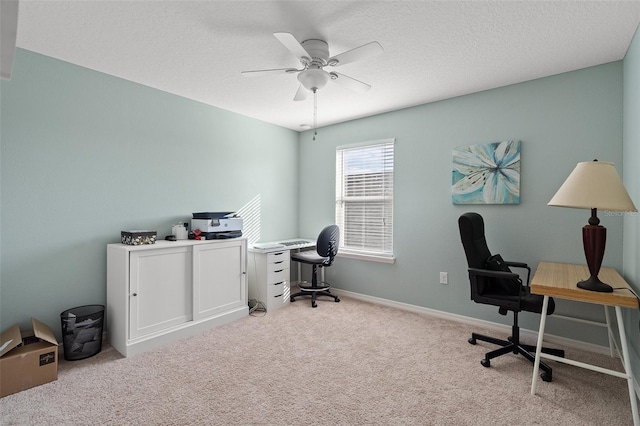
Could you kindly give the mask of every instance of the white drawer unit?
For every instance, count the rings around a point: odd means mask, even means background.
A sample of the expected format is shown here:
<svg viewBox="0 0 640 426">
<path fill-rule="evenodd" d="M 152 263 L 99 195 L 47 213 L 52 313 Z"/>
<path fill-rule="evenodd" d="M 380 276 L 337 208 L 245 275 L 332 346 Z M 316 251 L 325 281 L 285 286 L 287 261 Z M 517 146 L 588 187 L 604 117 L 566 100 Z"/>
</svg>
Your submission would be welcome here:
<svg viewBox="0 0 640 426">
<path fill-rule="evenodd" d="M 263 253 L 250 251 L 248 263 L 249 274 L 249 299 L 255 299 L 263 304 L 268 312 L 290 304 L 290 254 L 289 250 L 283 250 L 267 253 Z"/>
</svg>

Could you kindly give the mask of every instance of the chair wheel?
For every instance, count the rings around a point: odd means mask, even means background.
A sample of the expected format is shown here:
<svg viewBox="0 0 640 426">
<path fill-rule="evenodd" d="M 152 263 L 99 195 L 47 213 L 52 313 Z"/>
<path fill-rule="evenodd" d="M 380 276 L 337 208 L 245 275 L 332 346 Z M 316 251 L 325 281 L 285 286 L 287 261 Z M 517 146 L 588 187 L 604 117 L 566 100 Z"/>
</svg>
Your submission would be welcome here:
<svg viewBox="0 0 640 426">
<path fill-rule="evenodd" d="M 490 366 L 490 360 L 486 359 L 482 359 L 480 363 L 481 363 L 481 365 L 487 368 L 491 367 Z"/>
<path fill-rule="evenodd" d="M 551 382 L 552 380 L 552 375 L 545 372 L 541 374 L 541 377 L 544 382 Z"/>
<path fill-rule="evenodd" d="M 340 300 L 337 296 L 335 299 L 336 304 L 338 302 L 340 302 Z"/>
<path fill-rule="evenodd" d="M 476 339 L 475 338 L 472 338 L 468 339 L 468 342 L 473 345 L 477 344 L 476 343 Z"/>
<path fill-rule="evenodd" d="M 317 303 L 313 302 L 312 305 L 313 308 L 316 308 L 317 307 Z"/>
<path fill-rule="evenodd" d="M 290 302 L 294 302 L 295 300 L 295 298 L 294 297 L 290 297 Z"/>
</svg>

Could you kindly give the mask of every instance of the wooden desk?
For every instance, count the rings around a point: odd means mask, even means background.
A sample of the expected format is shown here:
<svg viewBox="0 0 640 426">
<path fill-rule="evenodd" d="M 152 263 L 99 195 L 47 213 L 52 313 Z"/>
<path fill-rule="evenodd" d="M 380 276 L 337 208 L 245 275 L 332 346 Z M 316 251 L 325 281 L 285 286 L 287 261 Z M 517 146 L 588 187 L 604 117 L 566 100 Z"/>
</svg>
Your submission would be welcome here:
<svg viewBox="0 0 640 426">
<path fill-rule="evenodd" d="M 640 426 L 637 402 L 634 387 L 628 347 L 621 310 L 622 307 L 638 309 L 638 299 L 634 295 L 630 286 L 615 269 L 602 267 L 598 275 L 603 282 L 611 285 L 615 290 L 610 293 L 595 292 L 577 288 L 577 282 L 588 278 L 590 274 L 587 266 L 581 265 L 545 262 L 540 262 L 531 282 L 531 293 L 543 295 L 544 299 L 537 344 L 531 390 L 531 394 L 535 396 L 540 361 L 541 357 L 611 375 L 627 379 L 634 425 Z M 621 356 L 625 372 L 623 373 L 576 361 L 547 354 L 541 353 L 549 297 L 553 297 L 603 305 L 604 306 L 610 343 L 612 344 L 613 334 L 610 324 L 607 307 L 614 306 L 616 314 L 622 351 Z"/>
</svg>

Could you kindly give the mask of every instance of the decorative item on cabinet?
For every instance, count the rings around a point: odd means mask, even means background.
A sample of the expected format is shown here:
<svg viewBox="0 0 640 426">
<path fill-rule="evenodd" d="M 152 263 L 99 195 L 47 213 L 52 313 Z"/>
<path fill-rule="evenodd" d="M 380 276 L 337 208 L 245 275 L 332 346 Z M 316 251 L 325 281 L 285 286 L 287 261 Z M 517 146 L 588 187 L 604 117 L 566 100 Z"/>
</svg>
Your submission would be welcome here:
<svg viewBox="0 0 640 426">
<path fill-rule="evenodd" d="M 129 231 L 121 231 L 121 240 L 122 244 L 131 245 L 136 245 L 155 244 L 157 236 L 157 231 L 141 230 L 133 230 Z"/>
</svg>

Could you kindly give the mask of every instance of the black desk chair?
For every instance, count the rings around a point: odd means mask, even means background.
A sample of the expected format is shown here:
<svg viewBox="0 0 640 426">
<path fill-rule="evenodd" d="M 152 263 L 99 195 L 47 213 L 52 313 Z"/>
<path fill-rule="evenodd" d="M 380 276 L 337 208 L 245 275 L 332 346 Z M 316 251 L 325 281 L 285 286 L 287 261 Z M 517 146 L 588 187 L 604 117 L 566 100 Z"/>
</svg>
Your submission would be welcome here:
<svg viewBox="0 0 640 426">
<path fill-rule="evenodd" d="M 328 296 L 333 298 L 336 303 L 340 301 L 339 297 L 330 293 L 330 284 L 325 282 L 318 282 L 317 271 L 319 267 L 326 267 L 331 266 L 338 251 L 340 235 L 339 227 L 336 225 L 329 225 L 322 230 L 318 237 L 316 245 L 316 251 L 308 250 L 291 254 L 291 260 L 311 265 L 313 266 L 312 279 L 311 285 L 305 282 L 300 282 L 298 285 L 301 291 L 290 296 L 291 303 L 296 297 L 303 296 L 311 296 L 311 303 L 313 308 L 317 308 L 316 299 L 319 296 Z"/>
<path fill-rule="evenodd" d="M 484 231 L 484 222 L 482 216 L 477 213 L 466 213 L 459 217 L 459 228 L 461 238 L 468 264 L 468 269 L 471 288 L 471 299 L 477 303 L 498 306 L 500 315 L 506 315 L 508 311 L 512 311 L 514 316 L 512 328 L 512 335 L 506 340 L 499 339 L 475 333 L 474 332 L 468 342 L 475 345 L 477 340 L 485 341 L 502 347 L 487 353 L 481 363 L 485 367 L 490 367 L 490 360 L 494 358 L 508 353 L 521 354 L 534 363 L 536 346 L 521 344 L 519 338 L 518 313 L 522 311 L 542 313 L 543 296 L 530 293 L 529 282 L 531 269 L 526 263 L 503 261 L 500 255 L 492 256 L 487 246 Z M 544 371 L 541 375 L 542 379 L 548 382 L 552 380 L 552 368 L 541 361 L 540 368 Z M 510 267 L 528 269 L 527 281 L 524 285 L 518 274 L 511 272 Z M 542 352 L 564 357 L 564 350 L 542 348 Z M 547 311 L 547 315 L 551 315 L 555 309 L 555 302 L 550 297 Z"/>
</svg>

